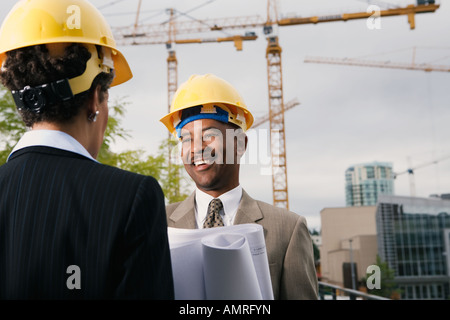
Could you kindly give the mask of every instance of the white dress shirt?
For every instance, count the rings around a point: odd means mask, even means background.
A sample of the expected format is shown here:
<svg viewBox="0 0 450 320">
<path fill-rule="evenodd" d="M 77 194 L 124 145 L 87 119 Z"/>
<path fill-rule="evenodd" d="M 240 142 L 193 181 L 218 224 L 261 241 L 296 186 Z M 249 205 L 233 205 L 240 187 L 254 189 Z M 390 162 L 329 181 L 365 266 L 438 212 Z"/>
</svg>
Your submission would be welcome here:
<svg viewBox="0 0 450 320">
<path fill-rule="evenodd" d="M 79 154 L 92 160 L 97 162 L 82 145 L 74 138 L 68 134 L 60 131 L 54 130 L 32 130 L 25 133 L 21 138 L 12 151 L 8 158 L 16 151 L 26 147 L 35 146 L 42 146 L 51 147 L 64 150 L 73 152 Z"/>
<path fill-rule="evenodd" d="M 220 212 L 225 226 L 233 225 L 234 220 L 242 195 L 242 186 L 240 185 L 235 188 L 223 194 L 218 197 L 223 203 L 223 208 Z M 196 188 L 195 193 L 195 213 L 197 225 L 199 229 L 203 229 L 203 224 L 207 216 L 208 206 L 210 202 L 214 197 Z"/>
</svg>

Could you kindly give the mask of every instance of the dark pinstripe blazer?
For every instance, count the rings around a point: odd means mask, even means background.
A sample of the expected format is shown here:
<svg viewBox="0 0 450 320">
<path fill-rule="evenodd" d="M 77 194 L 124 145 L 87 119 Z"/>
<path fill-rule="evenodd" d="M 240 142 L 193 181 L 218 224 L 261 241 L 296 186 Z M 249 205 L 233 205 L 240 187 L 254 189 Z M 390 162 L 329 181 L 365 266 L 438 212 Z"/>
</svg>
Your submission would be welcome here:
<svg viewBox="0 0 450 320">
<path fill-rule="evenodd" d="M 173 299 L 173 282 L 163 193 L 157 181 L 151 177 L 136 174 L 100 164 L 75 153 L 48 147 L 37 146 L 24 148 L 13 153 L 8 162 L 0 167 L 0 299 Z M 68 289 L 67 282 L 73 280 L 76 273 L 67 269 L 71 264 L 79 267 L 81 289 Z"/>
</svg>

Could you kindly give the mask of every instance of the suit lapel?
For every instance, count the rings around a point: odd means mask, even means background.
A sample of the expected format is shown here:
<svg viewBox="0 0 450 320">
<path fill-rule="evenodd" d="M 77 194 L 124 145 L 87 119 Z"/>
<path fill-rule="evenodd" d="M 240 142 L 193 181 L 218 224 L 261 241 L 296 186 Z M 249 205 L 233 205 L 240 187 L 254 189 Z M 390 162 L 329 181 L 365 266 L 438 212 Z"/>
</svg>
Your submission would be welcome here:
<svg viewBox="0 0 450 320">
<path fill-rule="evenodd" d="M 174 222 L 174 227 L 178 228 L 193 229 L 197 228 L 195 216 L 195 191 L 190 196 L 180 203 L 180 204 L 172 213 L 169 218 L 170 220 Z"/>
<path fill-rule="evenodd" d="M 236 224 L 253 223 L 263 219 L 263 215 L 257 203 L 257 201 L 252 198 L 243 190 L 242 193 L 242 198 L 238 208 L 234 222 L 235 226 Z"/>
<path fill-rule="evenodd" d="M 189 229 L 195 229 L 197 228 L 195 216 L 195 191 L 190 196 L 180 203 L 178 207 L 170 214 L 169 218 L 173 223 L 173 227 Z M 238 208 L 234 222 L 234 224 L 254 223 L 264 218 L 263 214 L 257 203 L 257 201 L 252 198 L 243 190 L 241 201 Z"/>
</svg>

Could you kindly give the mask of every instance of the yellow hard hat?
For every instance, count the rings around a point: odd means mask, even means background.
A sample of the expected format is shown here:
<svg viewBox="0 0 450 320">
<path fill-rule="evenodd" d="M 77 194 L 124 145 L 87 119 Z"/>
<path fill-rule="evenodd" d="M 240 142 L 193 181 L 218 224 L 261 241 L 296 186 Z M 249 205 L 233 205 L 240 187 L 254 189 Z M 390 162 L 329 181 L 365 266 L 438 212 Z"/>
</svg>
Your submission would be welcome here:
<svg viewBox="0 0 450 320">
<path fill-rule="evenodd" d="M 54 44 L 81 43 L 86 45 L 91 53 L 96 53 L 93 49 L 97 45 L 102 47 L 103 55 L 100 61 L 100 66 L 96 61 L 88 62 L 85 73 L 73 82 L 69 81 L 74 95 L 89 89 L 95 76 L 104 71 L 114 68 L 115 76 L 111 86 L 120 84 L 132 78 L 132 73 L 128 64 L 122 53 L 118 50 L 110 27 L 98 9 L 86 0 L 20 0 L 11 10 L 3 22 L 0 31 L 0 62 L 2 66 L 6 58 L 6 52 L 21 48 L 35 45 L 46 44 L 50 47 Z M 90 57 L 94 60 L 98 57 Z"/>
<path fill-rule="evenodd" d="M 230 122 L 236 124 L 245 131 L 249 129 L 253 123 L 254 119 L 238 91 L 228 82 L 212 74 L 207 74 L 203 75 L 192 75 L 186 82 L 181 85 L 175 93 L 171 104 L 170 111 L 167 115 L 159 119 L 168 129 L 173 135 L 177 136 L 177 131 L 181 130 L 182 126 L 187 123 L 190 119 L 183 119 L 183 110 L 195 107 L 201 108 L 196 116 L 191 119 L 202 118 L 212 118 L 224 122 Z"/>
</svg>

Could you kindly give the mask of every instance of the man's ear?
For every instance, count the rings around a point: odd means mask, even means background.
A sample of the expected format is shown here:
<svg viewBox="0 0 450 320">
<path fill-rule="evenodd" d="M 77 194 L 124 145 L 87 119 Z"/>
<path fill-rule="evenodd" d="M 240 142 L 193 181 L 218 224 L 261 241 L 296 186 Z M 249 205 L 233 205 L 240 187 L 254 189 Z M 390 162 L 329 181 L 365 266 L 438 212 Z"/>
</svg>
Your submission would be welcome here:
<svg viewBox="0 0 450 320">
<path fill-rule="evenodd" d="M 248 139 L 247 135 L 242 131 L 237 135 L 237 144 L 236 142 L 237 155 L 239 158 L 243 156 L 245 152 L 247 147 Z"/>
</svg>

